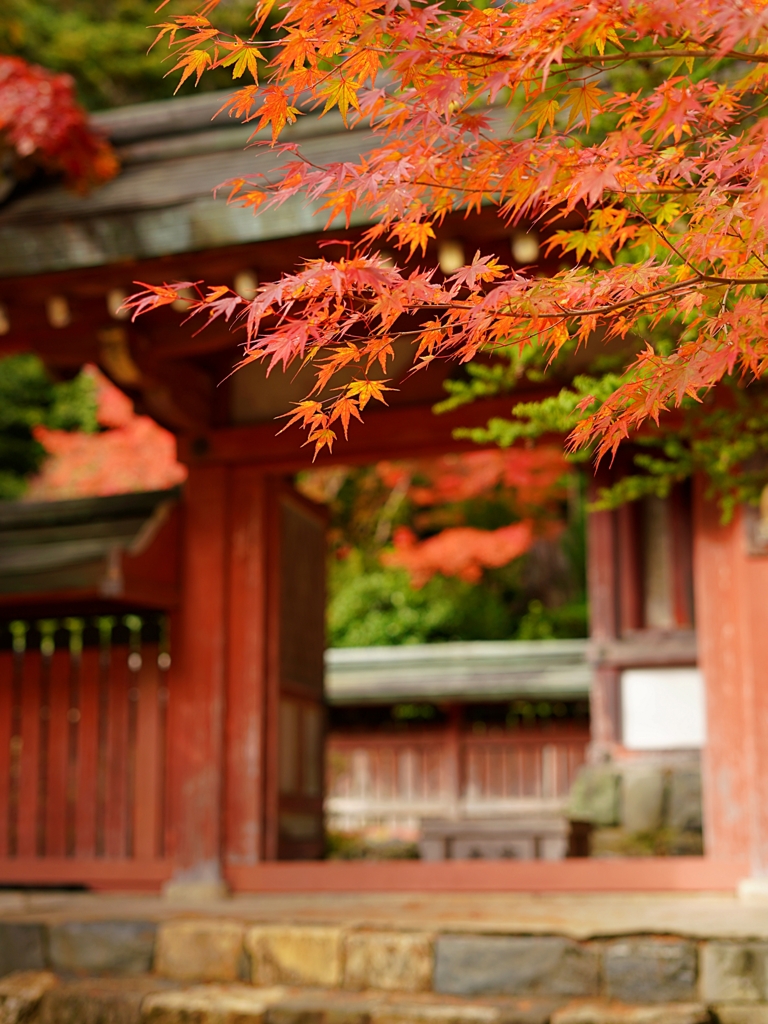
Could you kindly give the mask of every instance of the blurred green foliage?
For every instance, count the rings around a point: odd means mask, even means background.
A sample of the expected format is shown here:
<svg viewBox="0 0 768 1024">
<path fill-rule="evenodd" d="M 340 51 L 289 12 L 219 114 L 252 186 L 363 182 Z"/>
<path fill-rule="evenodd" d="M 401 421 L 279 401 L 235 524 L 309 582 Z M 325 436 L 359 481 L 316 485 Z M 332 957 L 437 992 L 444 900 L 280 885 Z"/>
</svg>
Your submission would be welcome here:
<svg viewBox="0 0 768 1024">
<path fill-rule="evenodd" d="M 178 82 L 178 75 L 165 76 L 173 66 L 165 43 L 146 53 L 157 33 L 152 27 L 175 13 L 189 13 L 189 5 L 173 0 L 158 13 L 159 0 L 3 0 L 0 4 L 0 53 L 18 56 L 53 70 L 70 74 L 76 81 L 80 100 L 92 110 L 171 97 Z M 216 11 L 216 23 L 225 30 L 248 36 L 253 0 L 225 0 Z M 230 70 L 223 69 L 204 75 L 199 88 L 206 91 L 228 87 L 232 80 Z M 194 87 L 190 81 L 179 92 L 190 93 Z"/>
<path fill-rule="evenodd" d="M 522 589 L 500 586 L 498 580 L 488 579 L 479 584 L 471 584 L 458 579 L 436 575 L 420 589 L 413 587 L 405 570 L 376 566 L 366 570 L 359 552 L 353 552 L 346 560 L 332 562 L 329 582 L 328 641 L 330 647 L 377 646 L 455 641 L 520 639 L 525 640 L 553 639 L 585 636 L 587 629 L 587 606 L 583 597 L 550 609 L 537 599 L 529 600 L 526 611 Z"/>
<path fill-rule="evenodd" d="M 359 550 L 353 550 L 344 560 L 332 560 L 329 584 L 328 631 L 329 645 L 335 647 L 375 646 L 478 639 L 506 639 L 515 631 L 512 618 L 501 593 L 454 578 L 435 576 L 419 589 L 412 587 L 407 570 L 368 564 Z"/>
<path fill-rule="evenodd" d="M 14 500 L 23 494 L 28 477 L 39 468 L 45 456 L 45 449 L 34 437 L 34 427 L 44 426 L 52 429 L 94 431 L 98 430 L 96 394 L 92 380 L 82 373 L 70 381 L 53 382 L 39 358 L 31 354 L 20 354 L 0 360 L 0 500 Z"/>
<path fill-rule="evenodd" d="M 327 476 L 331 552 L 329 565 L 328 642 L 331 647 L 377 646 L 475 640 L 546 639 L 586 636 L 587 628 L 585 585 L 584 499 L 575 473 L 568 506 L 559 512 L 566 525 L 558 537 L 542 538 L 530 551 L 501 568 L 484 570 L 478 583 L 438 573 L 420 587 L 413 586 L 407 569 L 382 564 L 381 554 L 389 548 L 393 531 L 399 526 L 408 526 L 424 537 L 461 522 L 482 529 L 494 529 L 515 519 L 515 491 L 501 487 L 468 500 L 440 503 L 428 508 L 413 502 L 406 490 L 389 489 L 377 467 L 346 469 L 340 467 Z"/>
</svg>

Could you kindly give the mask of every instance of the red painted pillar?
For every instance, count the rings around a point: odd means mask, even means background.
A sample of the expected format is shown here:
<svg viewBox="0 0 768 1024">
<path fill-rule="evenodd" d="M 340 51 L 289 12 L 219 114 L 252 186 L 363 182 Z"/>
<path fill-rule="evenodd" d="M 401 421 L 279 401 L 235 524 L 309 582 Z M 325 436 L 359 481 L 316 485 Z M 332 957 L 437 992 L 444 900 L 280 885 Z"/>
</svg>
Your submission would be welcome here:
<svg viewBox="0 0 768 1024">
<path fill-rule="evenodd" d="M 225 824 L 225 867 L 254 864 L 264 857 L 264 780 L 266 677 L 267 499 L 267 483 L 264 474 L 247 466 L 232 470 L 229 569 L 229 596 L 227 676 Z"/>
<path fill-rule="evenodd" d="M 172 648 L 173 656 L 168 713 L 168 826 L 167 849 L 175 864 L 174 882 L 196 884 L 217 883 L 221 877 L 223 762 L 223 727 L 225 703 L 228 523 L 228 470 L 222 466 L 191 467 L 184 494 L 181 589 L 182 603 L 173 623 Z"/>
<path fill-rule="evenodd" d="M 768 876 L 768 601 L 768 556 L 749 554 L 742 511 L 728 525 L 722 525 L 718 506 L 705 499 L 699 486 L 694 501 L 694 568 L 697 630 L 700 664 L 705 678 L 708 734 L 703 764 L 704 785 L 705 852 L 716 859 L 746 859 L 754 877 Z"/>
</svg>

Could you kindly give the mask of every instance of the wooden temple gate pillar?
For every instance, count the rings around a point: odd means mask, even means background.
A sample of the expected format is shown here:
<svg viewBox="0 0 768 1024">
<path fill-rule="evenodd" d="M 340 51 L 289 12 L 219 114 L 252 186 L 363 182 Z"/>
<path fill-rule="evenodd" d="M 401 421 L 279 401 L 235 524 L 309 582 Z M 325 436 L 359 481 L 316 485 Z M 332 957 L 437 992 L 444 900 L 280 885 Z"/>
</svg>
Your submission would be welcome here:
<svg viewBox="0 0 768 1024">
<path fill-rule="evenodd" d="M 265 860 L 318 856 L 323 845 L 322 814 L 323 649 L 325 525 L 321 515 L 279 478 L 249 464 L 192 466 L 185 489 L 181 605 L 173 626 L 173 686 L 169 709 L 169 850 L 175 866 L 174 884 L 217 886 L 227 879 L 237 888 L 238 872 Z"/>
<path fill-rule="evenodd" d="M 704 819 L 706 855 L 719 860 L 747 860 L 754 878 L 768 877 L 768 556 L 768 551 L 754 545 L 755 510 L 741 508 L 727 526 L 722 524 L 718 505 L 704 497 L 702 485 L 695 494 L 695 582 L 700 665 L 705 679 L 707 706 L 707 744 L 704 754 Z"/>
</svg>

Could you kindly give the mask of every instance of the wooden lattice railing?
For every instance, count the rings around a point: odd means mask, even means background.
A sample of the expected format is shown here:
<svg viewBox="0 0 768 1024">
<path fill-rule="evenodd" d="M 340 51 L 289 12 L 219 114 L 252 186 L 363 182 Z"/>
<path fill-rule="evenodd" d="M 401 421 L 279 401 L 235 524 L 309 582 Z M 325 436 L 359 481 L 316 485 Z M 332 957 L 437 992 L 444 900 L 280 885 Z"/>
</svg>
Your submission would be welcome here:
<svg viewBox="0 0 768 1024">
<path fill-rule="evenodd" d="M 399 735 L 372 733 L 354 735 L 330 734 L 327 750 L 327 807 L 333 827 L 358 828 L 379 822 L 414 827 L 419 818 L 459 813 L 469 814 L 496 813 L 528 805 L 554 805 L 564 800 L 580 766 L 584 763 L 590 735 L 586 726 L 553 730 L 529 730 L 452 736 L 448 731 L 439 730 Z"/>
</svg>

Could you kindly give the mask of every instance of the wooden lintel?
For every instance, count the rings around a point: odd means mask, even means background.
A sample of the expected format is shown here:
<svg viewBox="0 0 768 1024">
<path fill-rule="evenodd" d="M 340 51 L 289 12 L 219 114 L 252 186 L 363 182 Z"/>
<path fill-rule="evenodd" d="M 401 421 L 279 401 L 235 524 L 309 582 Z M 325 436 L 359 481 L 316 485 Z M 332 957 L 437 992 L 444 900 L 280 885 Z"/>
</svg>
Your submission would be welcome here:
<svg viewBox="0 0 768 1024">
<path fill-rule="evenodd" d="M 663 633 L 656 631 L 639 631 L 633 636 L 621 638 L 594 640 L 590 648 L 589 659 L 594 666 L 620 669 L 627 668 L 688 666 L 695 666 L 698 661 L 697 639 L 695 631 L 682 629 Z"/>
<path fill-rule="evenodd" d="M 314 462 L 317 466 L 336 464 L 363 464 L 386 459 L 423 457 L 479 449 L 473 441 L 453 438 L 456 428 L 484 426 L 491 418 L 508 416 L 515 400 L 511 395 L 496 399 L 480 401 L 448 413 L 436 415 L 429 404 L 397 407 L 366 412 L 363 424 L 353 423 L 347 440 L 340 436 L 332 452 L 322 451 Z M 180 438 L 179 459 L 191 465 L 218 463 L 247 463 L 271 472 L 294 472 L 313 464 L 313 450 L 297 427 L 281 432 L 280 422 L 271 422 L 217 430 L 196 438 Z M 527 393 L 532 401 L 542 395 Z"/>
</svg>

